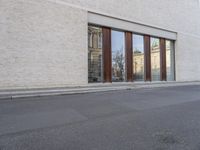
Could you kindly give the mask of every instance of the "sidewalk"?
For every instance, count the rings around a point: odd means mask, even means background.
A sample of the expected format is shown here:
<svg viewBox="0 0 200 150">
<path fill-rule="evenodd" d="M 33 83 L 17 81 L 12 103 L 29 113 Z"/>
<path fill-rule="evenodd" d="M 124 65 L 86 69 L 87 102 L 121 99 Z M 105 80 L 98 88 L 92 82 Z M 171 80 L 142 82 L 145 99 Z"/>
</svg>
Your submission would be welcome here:
<svg viewBox="0 0 200 150">
<path fill-rule="evenodd" d="M 81 86 L 56 88 L 47 88 L 31 89 L 27 89 L 7 90 L 0 90 L 0 100 L 10 100 L 18 98 L 36 97 L 49 96 L 58 95 L 77 94 L 89 93 L 100 92 L 114 91 L 121 90 L 132 90 L 142 88 L 153 88 L 160 87 L 179 86 L 198 85 L 200 85 L 200 82 L 198 81 L 196 82 L 146 82 L 140 83 L 142 82 L 126 83 L 104 83 L 106 84 L 101 83 L 95 84 L 89 84 L 85 86 Z"/>
</svg>

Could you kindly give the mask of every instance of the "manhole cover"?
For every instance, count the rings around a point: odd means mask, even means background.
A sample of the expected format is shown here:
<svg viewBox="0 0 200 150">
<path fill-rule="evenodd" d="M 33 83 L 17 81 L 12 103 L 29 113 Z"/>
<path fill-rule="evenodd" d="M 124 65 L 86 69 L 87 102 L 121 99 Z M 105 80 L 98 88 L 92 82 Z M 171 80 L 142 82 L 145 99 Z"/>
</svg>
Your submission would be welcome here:
<svg viewBox="0 0 200 150">
<path fill-rule="evenodd" d="M 167 131 L 162 131 L 164 132 L 158 132 L 155 134 L 155 138 L 156 138 L 158 142 L 159 140 L 159 143 L 166 144 L 178 144 L 182 143 L 181 139 L 177 136 L 175 135 L 171 132 Z"/>
</svg>

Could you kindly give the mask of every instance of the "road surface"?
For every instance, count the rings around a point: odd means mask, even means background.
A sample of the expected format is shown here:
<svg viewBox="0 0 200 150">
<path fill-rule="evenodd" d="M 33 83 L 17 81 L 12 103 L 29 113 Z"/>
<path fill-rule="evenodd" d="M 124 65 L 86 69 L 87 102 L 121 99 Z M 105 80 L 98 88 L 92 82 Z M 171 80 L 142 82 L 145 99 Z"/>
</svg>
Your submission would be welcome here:
<svg viewBox="0 0 200 150">
<path fill-rule="evenodd" d="M 27 98 L 11 100 L 0 100 L 0 150 L 200 150 L 200 86 L 196 85 L 190 86 L 169 87 L 126 90 L 118 91 L 71 95 L 42 97 L 38 98 Z"/>
</svg>

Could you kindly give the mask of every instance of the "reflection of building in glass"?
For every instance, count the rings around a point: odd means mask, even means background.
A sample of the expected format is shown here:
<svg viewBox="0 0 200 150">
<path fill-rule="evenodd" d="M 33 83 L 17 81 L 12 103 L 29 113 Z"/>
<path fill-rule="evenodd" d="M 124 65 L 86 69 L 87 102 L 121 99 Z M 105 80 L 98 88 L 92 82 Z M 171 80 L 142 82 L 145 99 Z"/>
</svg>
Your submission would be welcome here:
<svg viewBox="0 0 200 150">
<path fill-rule="evenodd" d="M 133 79 L 136 81 L 144 81 L 144 37 L 141 35 L 133 34 Z"/>
<path fill-rule="evenodd" d="M 102 29 L 97 27 L 89 26 L 88 31 L 88 49 L 89 47 L 88 56 L 88 78 L 89 82 L 101 82 L 102 80 Z"/>
<path fill-rule="evenodd" d="M 160 79 L 160 70 L 161 72 L 160 67 L 160 48 L 159 46 L 155 46 L 151 48 L 151 67 L 152 81 L 159 81 Z"/>
<path fill-rule="evenodd" d="M 133 59 L 133 63 L 134 75 L 134 79 L 138 80 L 142 80 L 144 75 L 144 53 L 136 49 L 134 50 Z M 174 66 L 173 61 L 174 63 L 173 56 L 174 58 L 173 51 L 173 42 L 169 41 L 167 41 L 166 44 L 166 60 L 167 76 L 167 80 L 169 81 L 173 81 L 174 79 Z M 152 70 L 155 75 L 160 75 L 160 49 L 158 45 L 152 47 L 151 52 Z M 153 79 L 160 78 L 160 77 L 155 76 L 151 78 Z"/>
<path fill-rule="evenodd" d="M 133 57 L 134 61 L 133 64 L 134 73 L 135 73 L 134 75 L 136 79 L 140 79 L 142 78 L 143 80 L 144 64 L 144 53 L 138 52 L 139 51 L 134 51 Z M 152 63 L 151 67 L 152 73 L 156 74 L 155 75 L 154 77 L 152 75 L 152 78 L 160 78 L 160 77 L 155 76 L 160 74 L 160 49 L 157 45 L 157 47 L 153 47 L 151 53 L 151 65 Z"/>
<path fill-rule="evenodd" d="M 134 80 L 139 80 L 137 81 L 144 80 L 144 53 L 143 53 L 139 51 L 134 51 L 133 58 L 134 62 L 133 60 L 133 67 L 134 77 L 133 75 Z"/>
<path fill-rule="evenodd" d="M 103 82 L 103 69 L 106 63 L 105 63 L 103 67 L 102 58 L 102 51 L 103 53 L 102 44 L 102 28 L 93 26 L 89 26 L 88 31 L 88 82 Z M 125 33 L 120 31 L 111 30 L 111 43 L 107 43 L 111 45 L 111 54 L 110 61 L 112 69 L 106 70 L 111 73 L 110 80 L 113 82 L 119 82 L 126 81 L 127 75 L 125 68 Z M 150 56 L 145 56 L 144 49 L 145 44 L 143 35 L 135 34 L 133 33 L 132 43 L 133 47 L 133 58 L 130 66 L 133 68 L 132 79 L 136 81 L 144 81 L 147 74 L 145 71 L 145 58 Z M 150 37 L 151 44 L 150 49 L 151 68 L 147 68 L 151 71 L 150 77 L 152 81 L 160 81 L 161 77 L 160 48 L 160 39 L 158 38 Z M 174 42 L 170 40 L 166 40 L 166 71 L 167 81 L 174 81 Z"/>
<path fill-rule="evenodd" d="M 152 81 L 160 81 L 160 70 L 161 72 L 160 67 L 160 40 L 157 38 L 151 38 L 151 73 Z"/>
</svg>

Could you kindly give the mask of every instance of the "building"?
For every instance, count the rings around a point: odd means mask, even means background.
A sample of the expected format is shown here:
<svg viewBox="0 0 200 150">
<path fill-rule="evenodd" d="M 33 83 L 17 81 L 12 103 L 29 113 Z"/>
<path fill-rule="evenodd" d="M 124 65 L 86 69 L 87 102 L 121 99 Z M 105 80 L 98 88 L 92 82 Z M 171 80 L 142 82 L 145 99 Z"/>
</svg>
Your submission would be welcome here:
<svg viewBox="0 0 200 150">
<path fill-rule="evenodd" d="M 85 85 L 93 83 L 120 82 L 129 82 L 162 81 L 200 81 L 200 18 L 200 9 L 199 0 L 127 0 L 123 1 L 119 0 L 60 0 L 0 0 L 0 88 L 1 89 L 32 88 L 61 87 L 79 85 Z"/>
</svg>

